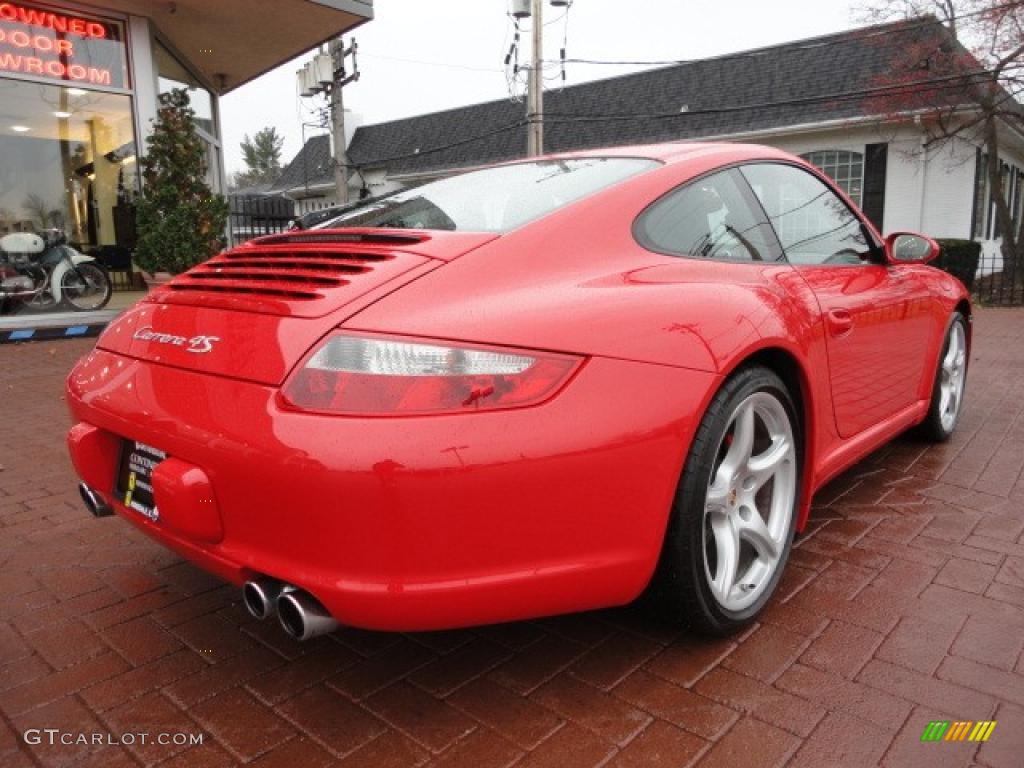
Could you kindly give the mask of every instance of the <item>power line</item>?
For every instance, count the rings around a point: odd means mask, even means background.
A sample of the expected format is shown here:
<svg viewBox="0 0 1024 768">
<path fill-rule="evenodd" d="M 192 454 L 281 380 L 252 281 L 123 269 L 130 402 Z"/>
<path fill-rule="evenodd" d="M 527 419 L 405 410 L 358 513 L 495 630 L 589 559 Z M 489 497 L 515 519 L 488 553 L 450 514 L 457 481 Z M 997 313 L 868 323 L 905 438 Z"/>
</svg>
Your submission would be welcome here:
<svg viewBox="0 0 1024 768">
<path fill-rule="evenodd" d="M 496 73 L 503 72 L 503 69 L 495 67 L 481 67 L 472 65 L 456 64 L 399 57 L 376 54 L 371 54 L 361 52 L 362 56 L 396 62 L 426 66 L 479 72 Z"/>
<path fill-rule="evenodd" d="M 546 117 L 561 117 L 581 121 L 628 121 L 646 119 L 676 118 L 707 114 L 725 114 L 743 111 L 805 105 L 822 102 L 840 101 L 874 96 L 897 95 L 908 95 L 945 90 L 953 90 L 985 82 L 977 79 L 992 75 L 989 70 L 978 70 L 973 72 L 869 88 L 774 101 L 663 113 L 620 113 L 588 114 L 549 111 Z"/>
<path fill-rule="evenodd" d="M 521 119 L 492 130 L 450 143 L 384 158 L 375 158 L 368 163 L 349 165 L 354 168 L 364 167 L 371 164 L 380 165 L 423 156 L 455 148 L 510 131 L 528 125 L 528 120 Z"/>
<path fill-rule="evenodd" d="M 679 112 L 639 114 L 597 114 L 549 113 L 545 117 L 546 121 L 569 124 L 587 122 L 608 122 L 653 119 L 680 118 L 704 114 L 723 114 L 747 110 L 765 109 L 804 105 L 817 102 L 824 103 L 864 97 L 955 90 L 968 85 L 964 80 L 990 75 L 990 71 L 982 70 L 972 73 L 850 91 L 753 104 Z M 374 158 L 366 163 L 354 165 L 350 167 L 364 167 L 368 165 L 382 165 L 446 151 L 527 126 L 529 121 L 525 119 L 512 122 L 501 127 L 446 144 L 383 158 Z"/>
<path fill-rule="evenodd" d="M 839 102 L 860 98 L 917 94 L 963 89 L 983 82 L 978 79 L 992 76 L 986 69 L 954 75 L 821 95 L 750 104 L 662 113 L 585 114 L 565 112 L 548 112 L 545 119 L 557 124 L 671 119 L 689 116 L 721 114 L 832 102 Z M 460 147 L 533 124 L 534 119 L 523 119 L 457 141 L 382 158 L 375 158 L 367 164 L 383 165 L 433 154 Z M 456 64 L 448 64 L 380 55 L 376 57 L 414 64 L 481 71 L 505 71 L 512 100 L 518 101 L 513 83 L 518 80 L 521 68 L 518 62 L 518 46 L 521 30 L 518 21 L 509 15 L 513 23 L 513 41 L 505 57 L 506 69 L 495 70 Z M 941 23 L 932 17 L 896 24 L 888 25 L 883 29 L 869 27 L 860 34 L 846 35 L 841 41 L 862 40 L 900 33 Z M 562 58 L 558 60 L 543 60 L 549 64 L 579 63 L 609 65 L 650 66 L 686 65 L 708 60 L 634 61 L 607 61 L 565 57 L 567 30 L 564 34 Z M 831 39 L 806 42 L 802 45 L 785 45 L 743 53 L 725 55 L 717 58 L 759 58 L 780 47 L 793 51 L 821 48 L 830 44 Z M 1024 6 L 1024 0 L 960 15 L 960 19 Z M 556 21 L 569 21 L 567 12 Z M 357 165 L 350 164 L 351 168 L 359 169 Z"/>
<path fill-rule="evenodd" d="M 906 22 L 891 22 L 885 30 L 870 26 L 863 30 L 863 34 L 857 34 L 860 30 L 844 37 L 842 42 L 863 40 L 895 34 L 943 23 L 935 17 L 921 18 Z M 643 60 L 607 60 L 587 58 L 566 58 L 565 63 L 592 65 L 625 66 L 673 66 L 686 65 L 708 61 L 708 58 L 695 59 Z M 801 45 L 782 44 L 752 51 L 726 54 L 709 59 L 722 59 L 759 58 L 784 47 L 787 51 L 811 50 L 829 45 L 830 41 L 821 39 Z M 1000 11 L 1024 7 L 1024 0 L 1016 0 L 1005 4 L 962 14 L 956 17 L 957 21 Z M 544 60 L 544 64 L 562 64 L 561 60 Z M 891 29 L 896 25 L 901 25 L 898 30 Z"/>
<path fill-rule="evenodd" d="M 519 93 L 521 84 L 520 80 L 519 47 L 521 36 L 520 20 L 507 10 L 506 15 L 511 23 L 511 42 L 504 57 L 504 67 L 509 100 L 514 103 L 521 104 L 522 98 Z M 508 33 L 506 33 L 506 44 L 509 39 Z"/>
</svg>

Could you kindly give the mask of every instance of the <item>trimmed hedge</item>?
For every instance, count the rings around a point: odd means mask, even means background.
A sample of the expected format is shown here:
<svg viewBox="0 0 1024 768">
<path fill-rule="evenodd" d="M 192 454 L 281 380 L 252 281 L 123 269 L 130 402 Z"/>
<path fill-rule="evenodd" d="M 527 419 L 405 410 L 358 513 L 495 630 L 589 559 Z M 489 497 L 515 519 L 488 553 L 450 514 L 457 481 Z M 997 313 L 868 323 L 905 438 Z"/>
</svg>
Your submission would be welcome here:
<svg viewBox="0 0 1024 768">
<path fill-rule="evenodd" d="M 981 244 L 973 240 L 955 239 L 937 239 L 940 246 L 940 254 L 932 265 L 957 277 L 970 292 L 973 288 L 982 249 Z"/>
</svg>

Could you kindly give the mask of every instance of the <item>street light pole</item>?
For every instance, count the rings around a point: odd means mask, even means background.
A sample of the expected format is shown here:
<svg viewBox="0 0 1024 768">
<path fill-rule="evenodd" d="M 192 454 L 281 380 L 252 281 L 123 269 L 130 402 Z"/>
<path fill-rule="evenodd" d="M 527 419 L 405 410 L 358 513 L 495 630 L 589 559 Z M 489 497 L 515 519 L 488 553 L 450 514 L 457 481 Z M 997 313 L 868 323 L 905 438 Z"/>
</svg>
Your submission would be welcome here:
<svg viewBox="0 0 1024 768">
<path fill-rule="evenodd" d="M 532 63 L 529 73 L 529 81 L 527 105 L 528 135 L 528 156 L 542 155 L 544 151 L 543 130 L 543 8 L 544 0 L 532 0 L 532 22 L 533 26 L 532 45 Z"/>
</svg>

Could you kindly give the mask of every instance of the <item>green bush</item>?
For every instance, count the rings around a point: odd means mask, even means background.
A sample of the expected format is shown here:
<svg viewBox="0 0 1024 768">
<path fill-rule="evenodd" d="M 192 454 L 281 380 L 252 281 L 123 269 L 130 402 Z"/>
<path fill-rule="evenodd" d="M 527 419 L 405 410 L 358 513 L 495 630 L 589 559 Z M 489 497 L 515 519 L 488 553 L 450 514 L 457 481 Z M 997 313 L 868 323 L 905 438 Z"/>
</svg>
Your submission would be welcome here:
<svg viewBox="0 0 1024 768">
<path fill-rule="evenodd" d="M 977 271 L 981 253 L 981 244 L 973 240 L 955 239 L 941 239 L 937 241 L 940 246 L 940 254 L 932 265 L 958 278 L 970 292 L 973 288 L 974 282 Z"/>
<path fill-rule="evenodd" d="M 223 196 L 213 194 L 205 179 L 205 147 L 195 128 L 193 114 L 185 88 L 160 95 L 160 106 L 143 162 L 144 194 L 137 211 L 138 240 L 135 261 L 143 269 L 152 273 L 163 271 L 178 274 L 213 256 L 223 248 L 228 206 Z"/>
</svg>

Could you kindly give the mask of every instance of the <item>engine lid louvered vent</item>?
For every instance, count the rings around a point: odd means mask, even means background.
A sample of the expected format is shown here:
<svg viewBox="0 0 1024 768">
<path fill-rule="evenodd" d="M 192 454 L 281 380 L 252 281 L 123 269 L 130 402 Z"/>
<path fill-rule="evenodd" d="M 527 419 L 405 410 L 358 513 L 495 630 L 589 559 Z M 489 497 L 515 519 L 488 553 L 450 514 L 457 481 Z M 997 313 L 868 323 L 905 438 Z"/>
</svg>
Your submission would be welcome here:
<svg viewBox="0 0 1024 768">
<path fill-rule="evenodd" d="M 428 261 L 426 257 L 375 244 L 354 241 L 342 243 L 324 241 L 306 244 L 283 242 L 279 237 L 267 239 L 223 253 L 178 276 L 152 298 L 156 302 L 206 306 L 282 315 L 313 317 L 322 315 Z"/>
<path fill-rule="evenodd" d="M 327 238 L 308 243 L 284 242 L 282 236 L 258 239 L 223 253 L 177 277 L 117 318 L 97 341 L 99 348 L 163 366 L 277 386 L 318 340 L 346 320 L 407 285 L 494 240 L 497 234 L 447 232 L 413 233 L 416 242 L 399 243 L 374 240 L 375 232 L 361 231 L 358 240 L 331 241 Z"/>
<path fill-rule="evenodd" d="M 329 230 L 301 230 L 284 234 L 268 236 L 260 239 L 260 245 L 323 243 L 360 243 L 399 246 L 420 243 L 428 238 L 423 234 L 400 234 L 382 233 L 378 231 L 369 232 L 356 230 L 351 231 Z"/>
</svg>

